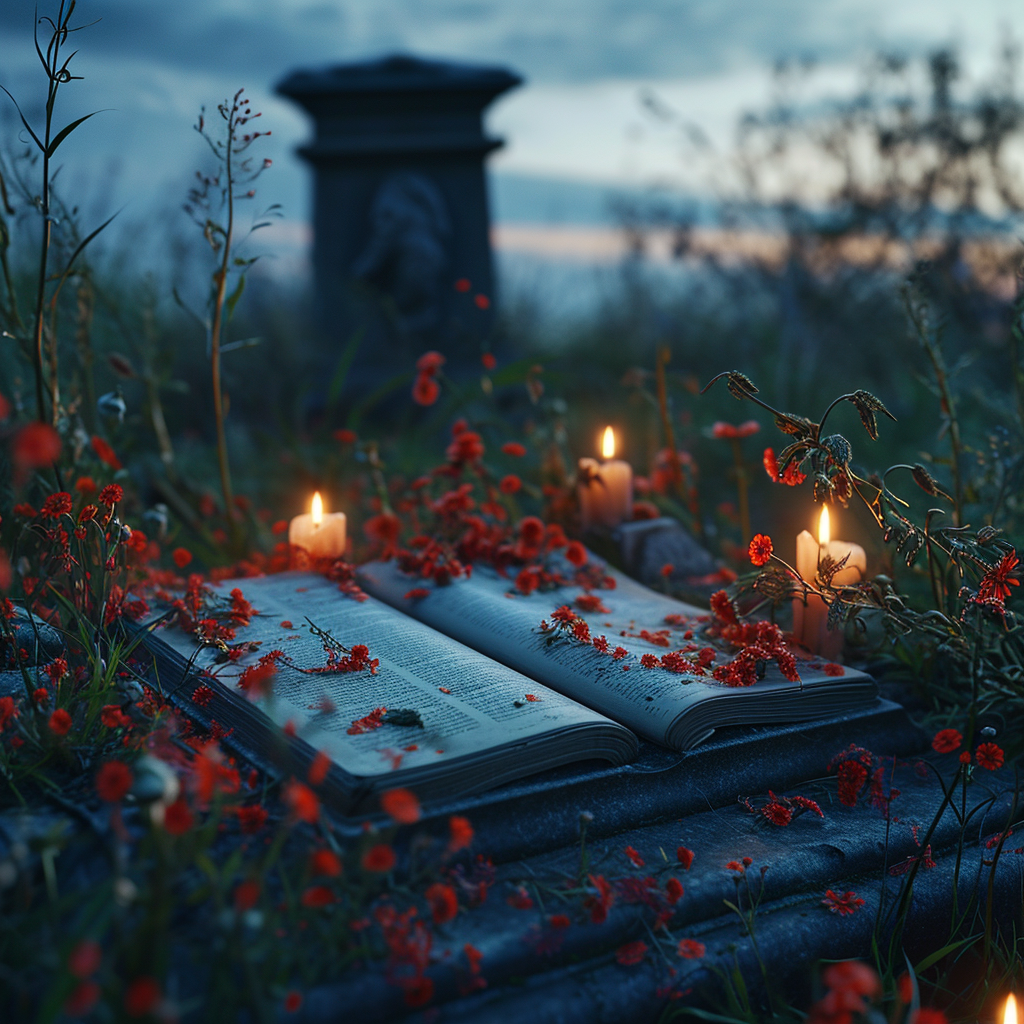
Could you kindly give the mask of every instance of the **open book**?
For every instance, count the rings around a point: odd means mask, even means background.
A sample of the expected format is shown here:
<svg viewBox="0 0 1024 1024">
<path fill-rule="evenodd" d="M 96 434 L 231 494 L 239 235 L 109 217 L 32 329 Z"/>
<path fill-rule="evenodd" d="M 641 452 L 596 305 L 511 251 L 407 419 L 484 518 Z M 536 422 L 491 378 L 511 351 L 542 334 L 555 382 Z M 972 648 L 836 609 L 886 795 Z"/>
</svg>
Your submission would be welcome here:
<svg viewBox="0 0 1024 1024">
<path fill-rule="evenodd" d="M 176 627 L 160 628 L 149 641 L 165 687 L 187 703 L 202 683 L 206 717 L 234 730 L 242 747 L 266 751 L 285 728 L 305 751 L 323 750 L 332 761 L 327 786 L 347 811 L 372 806 L 376 792 L 407 785 L 424 800 L 449 798 L 483 790 L 557 766 L 593 759 L 622 765 L 636 755 L 639 737 L 679 750 L 690 749 L 719 728 L 733 725 L 807 720 L 868 706 L 878 694 L 871 678 L 851 669 L 835 678 L 804 662 L 799 683 L 786 681 L 773 663 L 753 686 L 734 689 L 714 679 L 641 666 L 642 655 L 683 647 L 710 621 L 707 613 L 656 593 L 609 569 L 616 588 L 598 591 L 600 610 L 580 613 L 594 637 L 603 634 L 621 650 L 618 658 L 540 628 L 558 606 L 574 604 L 583 592 L 578 586 L 520 596 L 509 579 L 486 567 L 476 567 L 472 577 L 410 597 L 420 586 L 393 563 L 372 563 L 359 570 L 360 583 L 371 596 L 360 602 L 317 574 L 289 573 L 222 584 L 223 594 L 238 586 L 258 613 L 237 638 L 259 647 L 239 660 L 225 663 L 214 648 L 197 651 L 196 640 Z M 329 633 L 341 646 L 366 645 L 378 668 L 344 673 L 318 672 L 325 664 L 324 645 L 307 624 Z M 286 653 L 268 694 L 242 693 L 237 683 L 244 668 L 272 650 Z M 215 672 L 214 680 L 196 676 L 202 668 Z"/>
</svg>

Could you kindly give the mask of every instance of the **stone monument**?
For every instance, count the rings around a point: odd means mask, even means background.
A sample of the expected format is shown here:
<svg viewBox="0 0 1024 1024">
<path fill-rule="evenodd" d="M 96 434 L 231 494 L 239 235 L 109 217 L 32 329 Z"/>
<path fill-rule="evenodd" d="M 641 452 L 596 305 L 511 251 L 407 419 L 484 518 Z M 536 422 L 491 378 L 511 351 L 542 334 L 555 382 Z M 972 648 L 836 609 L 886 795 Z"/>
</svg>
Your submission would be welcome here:
<svg viewBox="0 0 1024 1024">
<path fill-rule="evenodd" d="M 482 111 L 500 94 L 522 82 L 518 76 L 502 68 L 444 62 L 398 55 L 319 70 L 297 71 L 278 84 L 276 90 L 304 107 L 314 120 L 315 138 L 298 152 L 314 167 L 314 269 L 318 309 L 325 337 L 324 371 L 331 374 L 350 345 L 356 349 L 345 390 L 365 393 L 408 366 L 428 348 L 443 351 L 452 366 L 477 361 L 494 316 L 494 288 L 484 159 L 503 142 L 483 133 Z"/>
</svg>

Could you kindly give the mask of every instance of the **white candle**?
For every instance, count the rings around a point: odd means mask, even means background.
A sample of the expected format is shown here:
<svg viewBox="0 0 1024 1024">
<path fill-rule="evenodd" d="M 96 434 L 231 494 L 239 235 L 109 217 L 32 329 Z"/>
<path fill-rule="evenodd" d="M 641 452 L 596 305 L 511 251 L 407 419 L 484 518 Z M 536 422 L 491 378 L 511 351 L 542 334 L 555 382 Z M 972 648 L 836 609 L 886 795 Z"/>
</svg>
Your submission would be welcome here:
<svg viewBox="0 0 1024 1024">
<path fill-rule="evenodd" d="M 339 558 L 344 555 L 346 546 L 346 515 L 340 512 L 334 513 L 324 513 L 320 493 L 316 492 L 312 500 L 311 512 L 298 515 L 291 520 L 289 526 L 289 543 L 294 547 L 302 548 L 313 558 Z"/>
<path fill-rule="evenodd" d="M 796 567 L 802 579 L 815 586 L 819 561 L 827 555 L 836 563 L 847 557 L 844 567 L 834 575 L 832 582 L 835 586 L 855 584 L 865 577 L 867 563 L 864 549 L 856 544 L 830 539 L 829 507 L 823 505 L 817 540 L 805 529 L 797 536 Z M 833 660 L 842 651 L 843 633 L 841 629 L 829 630 L 827 626 L 828 608 L 817 594 L 808 594 L 805 605 L 802 595 L 793 599 L 793 631 L 796 639 L 813 653 Z"/>
<path fill-rule="evenodd" d="M 614 432 L 609 425 L 604 432 L 602 447 L 603 462 L 590 458 L 579 459 L 580 480 L 579 493 L 582 530 L 587 531 L 596 528 L 614 529 L 623 522 L 632 518 L 633 497 L 632 492 L 632 468 L 626 461 L 615 459 L 615 439 Z"/>
</svg>

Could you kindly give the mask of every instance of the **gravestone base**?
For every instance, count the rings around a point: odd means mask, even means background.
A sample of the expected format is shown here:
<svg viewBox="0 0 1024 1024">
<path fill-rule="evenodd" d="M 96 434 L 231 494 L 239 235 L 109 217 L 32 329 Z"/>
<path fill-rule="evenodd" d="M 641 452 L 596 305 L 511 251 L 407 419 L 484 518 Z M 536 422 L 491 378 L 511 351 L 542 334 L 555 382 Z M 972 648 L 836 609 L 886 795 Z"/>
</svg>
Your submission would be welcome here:
<svg viewBox="0 0 1024 1024">
<path fill-rule="evenodd" d="M 834 780 L 810 779 L 789 791 L 819 801 L 825 817 L 806 813 L 784 828 L 775 826 L 736 803 L 620 832 L 612 838 L 588 842 L 588 873 L 611 881 L 653 876 L 660 888 L 672 876 L 686 889 L 664 931 L 651 930 L 653 913 L 640 903 L 617 899 L 604 922 L 595 925 L 578 898 L 557 896 L 579 884 L 580 842 L 499 866 L 485 905 L 460 914 L 435 940 L 434 999 L 427 1011 L 411 1011 L 379 965 L 308 991 L 299 1020 L 307 1024 L 338 1024 L 356 1017 L 369 1023 L 398 1020 L 439 1024 L 621 1024 L 656 1020 L 673 1005 L 721 1010 L 722 976 L 738 968 L 756 1007 L 769 980 L 805 1005 L 811 1001 L 811 966 L 819 959 L 871 958 L 871 941 L 880 902 L 883 924 L 893 918 L 906 868 L 922 854 L 913 825 L 926 832 L 944 798 L 934 774 L 918 770 L 919 762 L 899 760 L 892 782 L 901 792 L 892 805 L 892 823 L 863 799 L 852 809 L 836 802 Z M 960 826 L 948 808 L 930 839 L 934 867 L 920 867 L 901 944 L 913 963 L 946 941 L 956 888 L 960 908 L 987 906 L 991 852 L 985 844 L 1005 826 L 1013 803 L 1013 772 L 986 773 L 985 788 L 994 801 L 970 827 L 957 871 Z M 1008 938 L 1021 929 L 1020 887 L 1024 878 L 1024 856 L 1005 850 L 992 881 L 993 924 Z M 755 918 L 756 951 L 739 918 L 724 904 L 746 891 L 740 872 L 725 865 L 751 857 L 747 871 L 755 896 L 765 886 Z M 821 902 L 828 888 L 840 894 L 853 890 L 866 903 L 849 916 L 835 916 Z M 480 951 L 485 989 L 467 993 L 463 949 L 467 942 Z M 649 947 L 641 963 L 619 964 L 617 950 L 639 939 Z M 679 959 L 674 948 L 683 937 L 703 943 L 706 953 L 698 960 Z M 523 910 L 509 906 L 508 897 L 521 887 L 545 901 Z M 956 755 L 940 757 L 929 751 L 928 758 L 947 779 L 956 771 Z M 678 844 L 696 852 L 691 868 L 685 871 L 674 856 Z M 644 862 L 636 867 L 624 853 L 628 845 Z M 550 916 L 564 913 L 569 925 L 552 926 Z M 473 847 L 489 851 L 481 836 Z"/>
</svg>

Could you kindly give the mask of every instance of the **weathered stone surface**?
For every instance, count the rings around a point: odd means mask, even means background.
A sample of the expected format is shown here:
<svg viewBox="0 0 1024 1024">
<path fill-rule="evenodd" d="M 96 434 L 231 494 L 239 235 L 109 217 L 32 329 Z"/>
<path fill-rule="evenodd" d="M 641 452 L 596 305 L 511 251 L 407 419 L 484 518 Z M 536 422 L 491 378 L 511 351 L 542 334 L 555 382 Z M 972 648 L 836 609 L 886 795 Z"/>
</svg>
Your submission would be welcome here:
<svg viewBox="0 0 1024 1024">
<path fill-rule="evenodd" d="M 804 779 L 824 776 L 830 759 L 852 742 L 878 753 L 906 757 L 927 748 L 928 738 L 914 727 L 900 706 L 881 700 L 872 708 L 820 720 L 786 725 L 735 727 L 721 730 L 694 750 L 678 753 L 644 742 L 639 758 L 618 768 L 600 764 L 567 766 L 461 800 L 425 806 L 422 827 L 444 837 L 450 814 L 464 814 L 474 823 L 480 847 L 497 863 L 542 853 L 577 841 L 580 811 L 587 810 L 595 816 L 589 833 L 597 839 L 656 821 L 674 820 L 709 808 L 732 805 L 738 794 L 787 789 Z M 339 826 L 354 837 L 361 833 L 362 816 Z"/>
<path fill-rule="evenodd" d="M 820 958 L 870 957 L 870 940 L 880 899 L 885 922 L 892 914 L 903 878 L 899 868 L 923 853 L 912 825 L 927 830 L 943 798 L 934 774 L 918 771 L 916 762 L 898 762 L 893 782 L 901 792 L 892 808 L 899 818 L 890 825 L 867 801 L 851 809 L 834 802 L 834 785 L 812 781 L 791 791 L 820 801 L 824 819 L 808 813 L 784 827 L 773 826 L 738 803 L 627 832 L 589 845 L 589 871 L 609 879 L 650 874 L 661 888 L 669 877 L 677 877 L 686 889 L 668 926 L 667 960 L 652 951 L 635 967 L 616 963 L 616 950 L 638 938 L 652 945 L 649 910 L 619 899 L 603 924 L 592 924 L 577 902 L 553 898 L 564 879 L 577 877 L 580 861 L 579 843 L 499 868 L 486 905 L 458 917 L 440 939 L 437 964 L 429 970 L 436 990 L 434 1005 L 424 1015 L 408 1010 L 379 965 L 308 992 L 299 1020 L 312 1024 L 339 1023 L 356 1015 L 367 1022 L 397 1020 L 487 1024 L 614 1024 L 657 1019 L 673 987 L 686 993 L 677 1005 L 709 1006 L 721 988 L 720 974 L 737 964 L 756 1001 L 764 983 L 755 952 L 739 920 L 722 902 L 736 899 L 738 872 L 724 865 L 750 856 L 751 886 L 758 892 L 763 867 L 764 896 L 756 917 L 756 936 L 767 977 L 790 987 L 809 984 L 808 965 Z M 921 869 L 916 879 L 903 945 L 912 961 L 935 949 L 935 936 L 947 936 L 955 885 L 961 908 L 979 899 L 984 910 L 988 877 L 986 840 L 1005 826 L 1012 801 L 1012 772 L 986 775 L 978 803 L 991 791 L 994 802 L 970 828 L 957 877 L 959 822 L 948 808 L 930 840 L 935 867 Z M 995 922 L 1009 934 L 1021 924 L 1020 889 L 1024 857 L 1006 850 L 992 883 Z M 467 941 L 481 951 L 486 990 L 466 996 L 466 973 L 459 952 Z M 866 905 L 848 918 L 830 914 L 820 901 L 829 887 L 840 893 L 854 889 Z M 511 910 L 505 899 L 523 881 L 549 894 L 544 909 Z M 692 938 L 707 946 L 704 959 L 684 962 L 673 955 L 672 947 L 679 938 Z M 680 843 L 697 852 L 690 871 L 683 871 L 673 854 Z M 955 756 L 929 758 L 947 778 L 956 770 Z M 571 924 L 554 935 L 547 915 L 566 912 Z M 642 868 L 634 868 L 623 852 L 628 844 L 645 859 Z M 556 940 L 546 946 L 538 941 L 544 935 Z"/>
<path fill-rule="evenodd" d="M 31 620 L 19 615 L 15 620 L 15 642 L 19 649 L 27 653 L 27 665 L 43 665 L 62 654 L 65 649 L 65 645 L 59 632 L 38 618 Z M 7 641 L 0 635 L 0 665 L 8 658 Z"/>
<path fill-rule="evenodd" d="M 8 672 L 0 672 L 0 697 L 10 696 L 17 697 L 25 695 L 25 689 L 22 674 L 16 671 L 10 671 Z"/>
<path fill-rule="evenodd" d="M 666 517 L 636 521 L 623 524 L 617 531 L 624 571 L 649 586 L 659 590 L 663 583 L 662 568 L 667 564 L 674 567 L 668 581 L 674 586 L 681 585 L 695 590 L 719 588 L 722 583 L 702 584 L 702 579 L 716 573 L 720 567 L 716 561 L 677 520 Z"/>
</svg>

